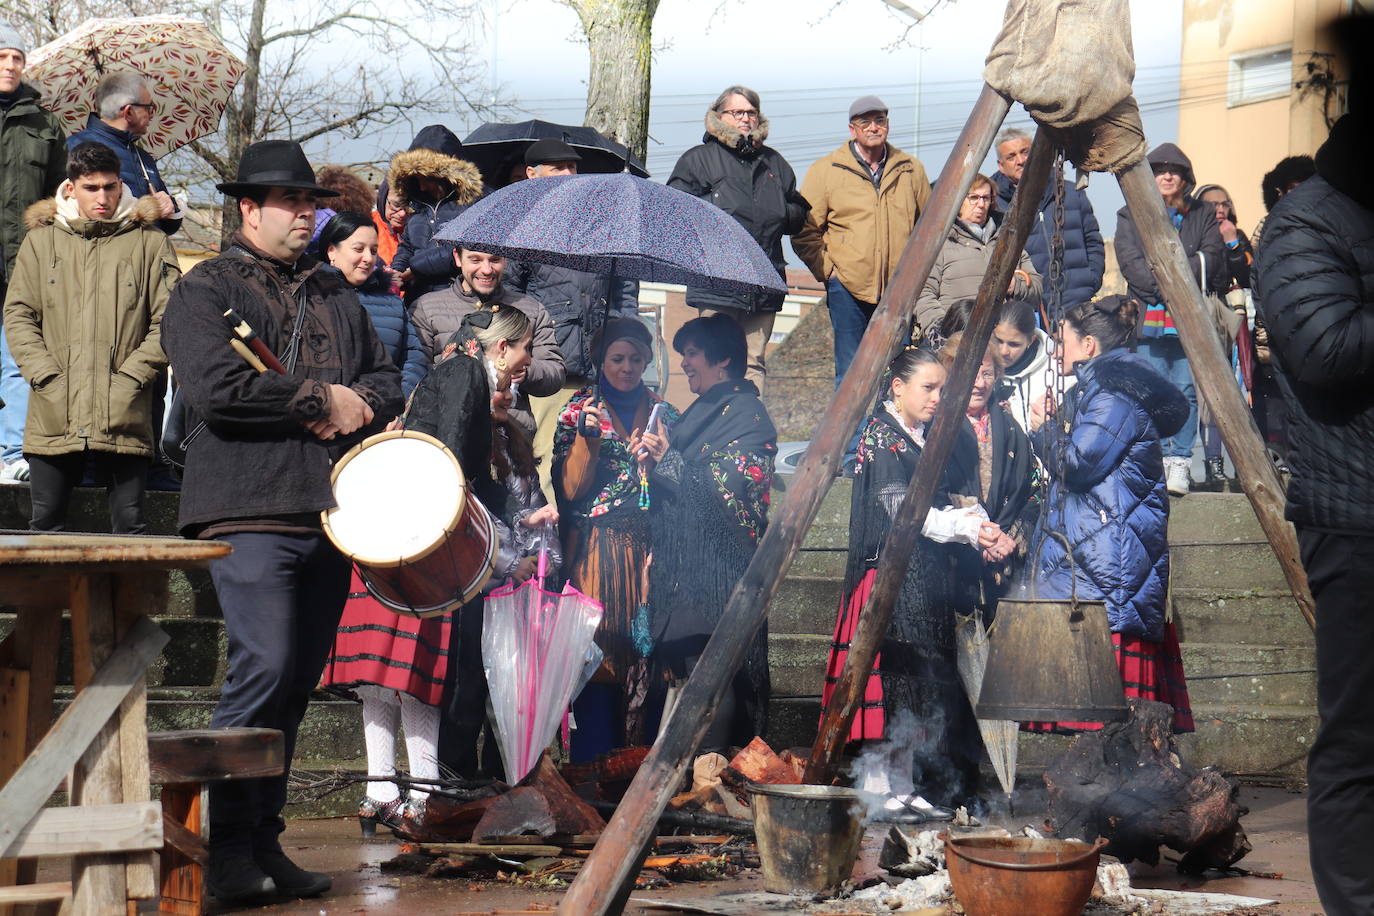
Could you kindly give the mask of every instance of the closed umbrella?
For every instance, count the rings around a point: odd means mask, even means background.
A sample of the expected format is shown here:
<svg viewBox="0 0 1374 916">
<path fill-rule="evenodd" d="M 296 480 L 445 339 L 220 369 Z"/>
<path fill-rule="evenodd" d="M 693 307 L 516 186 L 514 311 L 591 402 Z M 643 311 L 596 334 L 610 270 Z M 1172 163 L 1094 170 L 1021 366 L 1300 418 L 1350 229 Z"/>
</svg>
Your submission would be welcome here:
<svg viewBox="0 0 1374 916">
<path fill-rule="evenodd" d="M 546 555 L 542 550 L 536 577 L 516 587 L 504 587 L 491 592 L 484 604 L 482 654 L 497 737 L 509 782 L 519 782 L 535 767 L 544 749 L 553 741 L 559 726 L 580 685 L 590 645 L 603 614 L 602 605 L 566 583 L 561 593 L 544 590 Z"/>
<path fill-rule="evenodd" d="M 245 67 L 201 21 L 175 16 L 148 16 L 89 20 L 71 32 L 33 51 L 25 67 L 25 79 L 41 91 L 44 106 L 59 117 L 67 134 L 85 128 L 94 107 L 95 88 L 101 77 L 109 72 L 130 71 L 147 79 L 157 108 L 141 145 L 156 159 L 196 139 L 218 130 L 223 111 Z"/>
<path fill-rule="evenodd" d="M 989 654 L 988 633 L 983 624 L 980 613 L 976 612 L 967 616 L 959 615 L 956 622 L 957 669 L 971 705 L 976 706 L 980 694 Z M 1014 721 L 978 719 L 978 726 L 991 762 L 1004 792 L 1009 795 L 1013 792 L 1017 762 L 1018 723 Z"/>
<path fill-rule="evenodd" d="M 577 167 L 580 174 L 629 172 L 646 178 L 649 174 L 643 164 L 624 146 L 585 126 L 564 125 L 535 119 L 521 122 L 483 124 L 462 140 L 464 158 L 476 165 L 489 185 L 499 188 L 507 185 L 510 167 L 517 163 L 523 164 L 523 157 L 527 147 L 540 139 L 557 139 L 573 147 L 581 157 Z"/>
<path fill-rule="evenodd" d="M 718 207 L 685 193 L 629 174 L 547 177 L 519 182 L 494 192 L 442 227 L 435 237 L 507 257 L 644 281 L 682 284 L 738 292 L 787 292 L 778 271 L 746 229 Z"/>
</svg>

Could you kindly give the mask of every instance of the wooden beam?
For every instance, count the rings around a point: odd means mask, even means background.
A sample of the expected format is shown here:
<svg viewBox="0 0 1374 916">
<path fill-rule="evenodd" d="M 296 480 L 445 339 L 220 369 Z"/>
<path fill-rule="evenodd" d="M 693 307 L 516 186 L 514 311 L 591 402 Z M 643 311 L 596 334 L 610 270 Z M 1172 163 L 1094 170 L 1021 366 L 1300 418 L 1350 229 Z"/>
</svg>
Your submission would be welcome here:
<svg viewBox="0 0 1374 916">
<path fill-rule="evenodd" d="M 124 802 L 148 802 L 151 797 L 151 787 L 148 750 L 146 674 L 139 677 L 138 683 L 121 705 L 119 717 L 120 771 L 120 800 Z M 162 571 L 141 573 L 128 572 L 117 575 L 113 585 L 115 636 L 121 640 L 137 621 L 147 615 L 160 613 L 166 609 L 167 574 Z M 125 857 L 125 872 L 126 893 L 129 900 L 148 900 L 158 897 L 159 857 L 155 850 Z"/>
<path fill-rule="evenodd" d="M 154 801 L 117 804 L 51 808 L 40 811 L 21 831 L 5 852 L 6 856 L 41 857 L 68 856 L 77 854 L 159 850 L 164 844 L 163 822 L 160 803 Z"/>
<path fill-rule="evenodd" d="M 6 815 L 0 822 L 0 850 L 7 850 L 20 831 L 38 812 L 92 742 L 168 641 L 167 634 L 145 617 L 131 628 L 126 638 L 89 682 L 85 690 L 78 694 L 20 768 L 0 791 L 0 808 Z"/>
<path fill-rule="evenodd" d="M 29 682 L 29 671 L 12 668 L 0 668 L 0 785 L 4 784 L 21 766 L 27 751 L 27 721 Z M 21 875 L 20 862 L 12 858 L 0 859 L 0 888 L 32 882 L 31 875 Z M 0 911 L 5 908 L 0 903 Z"/>
<path fill-rule="evenodd" d="M 274 729 L 239 727 L 235 728 L 200 729 L 150 733 L 148 739 L 151 780 L 155 784 L 178 783 L 198 783 L 263 777 L 280 775 L 285 770 L 283 732 Z"/>
<path fill-rule="evenodd" d="M 974 307 L 914 475 L 880 551 L 874 586 L 863 608 L 845 662 L 811 752 L 804 777 L 805 783 L 828 784 L 837 776 L 840 753 L 860 704 L 880 645 L 890 626 L 895 603 L 938 485 L 944 473 L 959 431 L 966 425 L 966 412 L 974 377 L 982 361 L 998 312 L 1036 216 L 1055 157 L 1054 145 L 1047 131 L 1039 129 L 980 285 Z"/>
<path fill-rule="evenodd" d="M 71 896 L 72 886 L 70 882 L 52 882 L 48 883 L 26 885 L 17 887 L 0 888 L 0 905 L 59 903 Z"/>
<path fill-rule="evenodd" d="M 986 84 L 911 235 L 890 282 L 873 315 L 853 361 L 821 421 L 784 502 L 771 520 L 750 564 L 733 591 L 712 636 L 679 699 L 678 713 L 670 718 L 589 857 L 560 904 L 559 913 L 574 916 L 621 912 L 653 837 L 658 818 L 693 757 L 735 673 L 739 670 L 766 616 L 767 609 L 833 481 L 844 449 L 875 395 L 881 375 L 907 335 L 917 299 L 962 202 L 1011 104 Z"/>
<path fill-rule="evenodd" d="M 1236 469 L 1237 476 L 1274 551 L 1299 610 L 1310 626 L 1315 629 L 1315 609 L 1293 525 L 1284 516 L 1285 491 L 1232 371 L 1230 361 L 1222 351 L 1220 339 L 1180 241 L 1167 216 L 1149 164 L 1143 160 L 1117 176 L 1152 271 L 1166 301 L 1195 380 L 1195 388 L 1209 408 Z"/>
</svg>

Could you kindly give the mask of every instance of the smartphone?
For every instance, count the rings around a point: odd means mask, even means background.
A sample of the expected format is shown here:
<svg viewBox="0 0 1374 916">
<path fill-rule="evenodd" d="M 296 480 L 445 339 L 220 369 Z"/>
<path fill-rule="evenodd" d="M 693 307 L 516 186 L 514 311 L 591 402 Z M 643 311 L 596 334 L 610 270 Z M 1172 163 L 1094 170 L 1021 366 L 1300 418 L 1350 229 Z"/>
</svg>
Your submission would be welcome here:
<svg viewBox="0 0 1374 916">
<path fill-rule="evenodd" d="M 664 402 L 660 401 L 655 403 L 648 418 L 644 432 L 656 431 L 660 435 L 664 432 L 663 427 L 663 416 L 666 411 L 666 406 Z"/>
<path fill-rule="evenodd" d="M 601 426 L 599 420 L 594 422 L 589 415 L 584 412 L 579 414 L 578 431 L 581 436 L 587 438 L 601 438 Z M 593 384 L 588 403 L 600 406 L 599 387 Z"/>
</svg>

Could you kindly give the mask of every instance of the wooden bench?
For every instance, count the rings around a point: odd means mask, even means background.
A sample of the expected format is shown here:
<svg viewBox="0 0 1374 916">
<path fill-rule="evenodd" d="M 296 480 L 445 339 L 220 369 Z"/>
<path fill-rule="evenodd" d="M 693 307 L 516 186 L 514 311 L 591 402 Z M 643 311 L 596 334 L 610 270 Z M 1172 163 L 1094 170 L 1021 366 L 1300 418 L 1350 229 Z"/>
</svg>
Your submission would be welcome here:
<svg viewBox="0 0 1374 916">
<path fill-rule="evenodd" d="M 285 767 L 283 734 L 280 730 L 260 728 L 222 728 L 149 733 L 148 740 L 151 782 L 162 786 L 161 796 L 164 844 L 161 855 L 159 913 L 198 916 L 206 912 L 204 870 L 207 863 L 208 817 L 206 793 L 207 783 L 281 775 Z"/>
</svg>

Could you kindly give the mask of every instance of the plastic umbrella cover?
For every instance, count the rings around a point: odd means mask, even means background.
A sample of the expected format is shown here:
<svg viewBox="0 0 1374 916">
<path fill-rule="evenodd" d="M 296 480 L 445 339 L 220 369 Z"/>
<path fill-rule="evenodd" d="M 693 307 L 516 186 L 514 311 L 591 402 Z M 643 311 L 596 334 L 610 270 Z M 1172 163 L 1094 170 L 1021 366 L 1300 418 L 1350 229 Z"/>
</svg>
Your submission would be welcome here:
<svg viewBox="0 0 1374 916">
<path fill-rule="evenodd" d="M 560 594 L 543 589 L 542 561 L 540 575 L 516 587 L 505 586 L 492 592 L 485 601 L 482 640 L 483 661 L 496 730 L 509 783 L 519 782 L 533 769 L 544 749 L 554 740 L 565 712 L 581 685 L 590 647 L 603 615 L 601 604 L 567 584 Z"/>
</svg>

